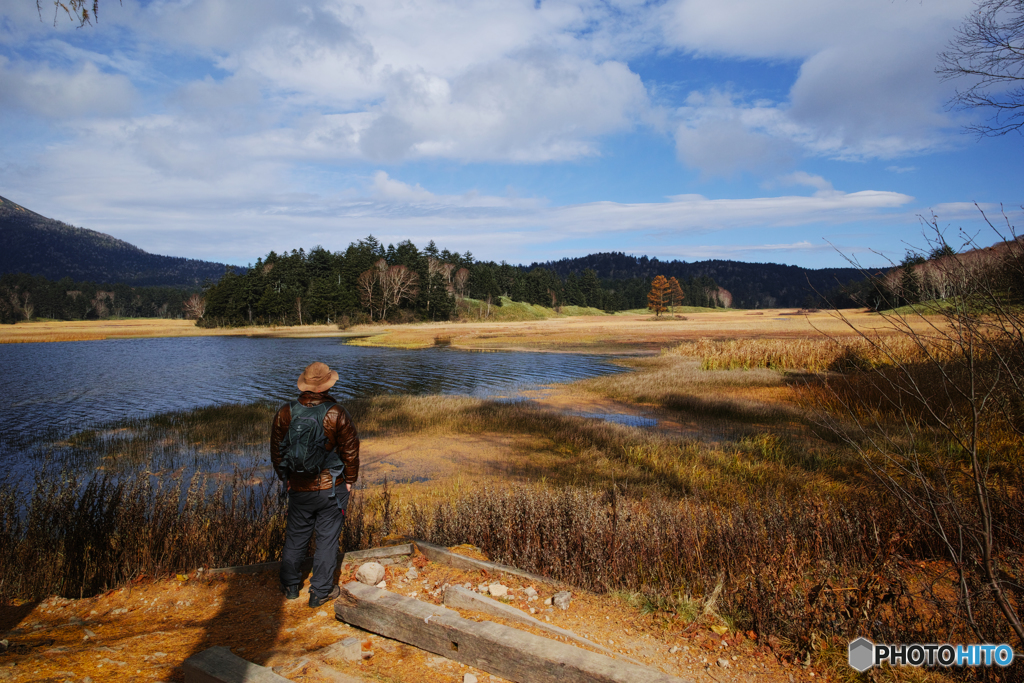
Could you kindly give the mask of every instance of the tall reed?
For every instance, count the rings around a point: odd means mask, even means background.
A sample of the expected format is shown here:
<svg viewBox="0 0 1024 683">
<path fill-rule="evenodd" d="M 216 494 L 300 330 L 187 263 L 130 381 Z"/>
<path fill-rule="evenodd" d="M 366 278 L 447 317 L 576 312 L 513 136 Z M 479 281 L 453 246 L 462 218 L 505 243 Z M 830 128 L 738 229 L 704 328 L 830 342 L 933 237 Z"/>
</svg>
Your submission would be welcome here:
<svg viewBox="0 0 1024 683">
<path fill-rule="evenodd" d="M 908 512 L 868 495 L 846 502 L 770 497 L 733 506 L 705 505 L 657 496 L 627 497 L 617 489 L 507 487 L 473 490 L 450 501 L 412 510 L 412 535 L 446 545 L 469 542 L 482 548 L 494 559 L 600 592 L 614 590 L 641 593 L 650 610 L 662 611 L 670 617 L 695 616 L 691 606 L 725 619 L 731 626 L 787 638 L 795 651 L 807 653 L 818 639 L 833 636 L 866 635 L 878 642 L 943 642 L 951 637 L 974 638 L 957 617 L 958 605 L 945 577 L 921 570 L 917 562 L 941 555 L 941 543 Z M 984 636 L 1004 643 L 1009 631 L 994 618 Z M 991 600 L 980 607 L 989 617 L 995 614 Z"/>
</svg>

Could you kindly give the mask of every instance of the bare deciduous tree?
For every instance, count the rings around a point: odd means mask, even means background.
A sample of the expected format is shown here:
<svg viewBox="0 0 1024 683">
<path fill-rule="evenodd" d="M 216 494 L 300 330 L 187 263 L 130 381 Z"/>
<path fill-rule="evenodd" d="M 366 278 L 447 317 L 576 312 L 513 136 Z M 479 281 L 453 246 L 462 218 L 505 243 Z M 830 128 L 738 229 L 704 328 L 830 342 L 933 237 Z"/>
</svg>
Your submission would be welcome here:
<svg viewBox="0 0 1024 683">
<path fill-rule="evenodd" d="M 379 272 L 378 276 L 381 287 L 382 297 L 381 318 L 385 317 L 389 309 L 399 307 L 402 301 L 414 299 L 418 293 L 419 276 L 405 266 L 395 265 Z"/>
<path fill-rule="evenodd" d="M 468 268 L 459 268 L 454 274 L 452 283 L 456 301 L 461 301 L 464 297 L 470 274 Z"/>
<path fill-rule="evenodd" d="M 379 298 L 377 284 L 377 272 L 373 267 L 359 275 L 357 279 L 357 290 L 362 306 L 368 309 L 372 321 L 379 304 Z"/>
<path fill-rule="evenodd" d="M 1024 2 L 1020 0 L 978 0 L 975 10 L 965 18 L 946 50 L 939 55 L 939 65 L 935 71 L 944 79 L 965 79 L 969 85 L 962 89 L 957 89 L 949 104 L 958 108 L 987 110 L 991 115 L 987 123 L 968 126 L 968 130 L 980 136 L 1000 136 L 1012 131 L 1020 131 L 1024 123 Z"/>
<path fill-rule="evenodd" d="M 947 299 L 927 301 L 896 311 L 881 312 L 891 334 L 867 333 L 848 323 L 882 362 L 857 362 L 850 371 L 829 377 L 825 384 L 823 424 L 857 451 L 890 495 L 935 533 L 949 558 L 957 587 L 960 616 L 980 641 L 1009 634 L 992 633 L 978 612 L 981 603 L 993 604 L 1022 643 L 1024 634 L 1019 613 L 1024 587 L 1020 579 L 1024 544 L 1018 521 L 1024 517 L 1020 494 L 1023 476 L 1019 451 L 1024 428 L 1024 248 L 1007 219 L 1011 239 L 995 247 L 944 256 L 933 263 L 945 284 Z M 943 237 L 934 218 L 930 224 L 940 241 Z M 964 244 L 976 247 L 971 237 Z"/>
<path fill-rule="evenodd" d="M 418 295 L 419 275 L 402 265 L 388 266 L 386 260 L 380 259 L 369 269 L 360 275 L 357 280 L 357 289 L 363 306 L 369 310 L 371 318 L 384 319 L 389 310 L 399 307 L 402 301 L 414 299 Z"/>
<path fill-rule="evenodd" d="M 31 320 L 34 313 L 34 305 L 31 300 L 30 292 L 26 291 L 19 291 L 17 288 L 9 292 L 9 300 L 15 311 L 21 314 L 25 320 Z"/>
<path fill-rule="evenodd" d="M 202 318 L 205 314 L 206 302 L 204 297 L 197 293 L 190 296 L 184 303 L 183 308 L 187 318 L 198 320 Z"/>
<path fill-rule="evenodd" d="M 54 21 L 55 27 L 62 10 L 67 15 L 69 19 L 79 21 L 80 28 L 86 24 L 91 24 L 93 19 L 98 19 L 98 10 L 99 0 L 57 0 L 53 0 L 54 10 L 55 10 Z M 43 0 L 37 0 L 37 10 L 42 19 L 42 6 Z"/>
</svg>

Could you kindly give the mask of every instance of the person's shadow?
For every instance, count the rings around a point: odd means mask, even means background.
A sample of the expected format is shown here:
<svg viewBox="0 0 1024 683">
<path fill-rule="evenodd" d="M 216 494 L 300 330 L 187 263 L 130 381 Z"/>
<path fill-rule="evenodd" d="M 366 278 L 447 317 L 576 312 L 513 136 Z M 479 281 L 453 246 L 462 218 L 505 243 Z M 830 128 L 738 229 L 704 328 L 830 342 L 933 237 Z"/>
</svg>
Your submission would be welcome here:
<svg viewBox="0 0 1024 683">
<path fill-rule="evenodd" d="M 202 628 L 202 636 L 188 652 L 183 653 L 175 674 L 177 681 L 184 678 L 183 662 L 194 655 L 216 646 L 228 647 L 233 654 L 255 664 L 264 665 L 273 654 L 284 625 L 284 608 L 286 600 L 279 588 L 279 582 L 276 570 L 266 570 L 259 574 L 241 573 L 226 573 L 215 575 L 207 580 L 227 584 L 218 593 L 216 614 L 197 627 Z"/>
</svg>

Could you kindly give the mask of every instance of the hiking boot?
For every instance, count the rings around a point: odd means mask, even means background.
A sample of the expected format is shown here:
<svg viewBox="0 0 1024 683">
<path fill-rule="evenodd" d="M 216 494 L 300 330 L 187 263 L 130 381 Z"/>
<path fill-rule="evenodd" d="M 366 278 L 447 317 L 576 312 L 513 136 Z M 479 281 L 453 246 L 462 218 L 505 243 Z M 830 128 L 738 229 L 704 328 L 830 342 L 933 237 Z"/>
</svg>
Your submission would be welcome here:
<svg viewBox="0 0 1024 683">
<path fill-rule="evenodd" d="M 330 601 L 337 599 L 340 595 L 340 586 L 335 585 L 327 596 L 319 597 L 311 590 L 309 596 L 309 607 L 318 607 Z"/>
<path fill-rule="evenodd" d="M 282 591 L 284 594 L 286 599 L 293 600 L 299 598 L 300 591 L 301 585 L 291 585 L 289 586 L 282 586 Z"/>
</svg>

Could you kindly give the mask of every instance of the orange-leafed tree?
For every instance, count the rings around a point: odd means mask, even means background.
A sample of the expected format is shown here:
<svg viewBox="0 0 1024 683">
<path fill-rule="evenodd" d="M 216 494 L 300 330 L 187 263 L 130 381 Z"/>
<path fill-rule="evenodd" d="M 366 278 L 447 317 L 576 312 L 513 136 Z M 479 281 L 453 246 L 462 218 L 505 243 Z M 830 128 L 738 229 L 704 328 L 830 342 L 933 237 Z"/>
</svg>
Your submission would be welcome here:
<svg viewBox="0 0 1024 683">
<path fill-rule="evenodd" d="M 670 296 L 670 285 L 668 280 L 662 275 L 658 275 L 653 280 L 651 290 L 648 295 L 648 308 L 655 312 L 656 316 L 660 316 L 662 312 L 666 311 Z"/>
<path fill-rule="evenodd" d="M 681 305 L 685 297 L 684 293 L 678 281 L 674 276 L 669 279 L 669 302 L 673 309 L 674 314 L 674 307 Z"/>
</svg>

